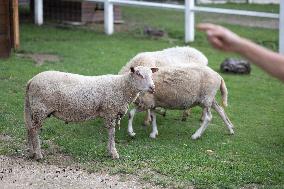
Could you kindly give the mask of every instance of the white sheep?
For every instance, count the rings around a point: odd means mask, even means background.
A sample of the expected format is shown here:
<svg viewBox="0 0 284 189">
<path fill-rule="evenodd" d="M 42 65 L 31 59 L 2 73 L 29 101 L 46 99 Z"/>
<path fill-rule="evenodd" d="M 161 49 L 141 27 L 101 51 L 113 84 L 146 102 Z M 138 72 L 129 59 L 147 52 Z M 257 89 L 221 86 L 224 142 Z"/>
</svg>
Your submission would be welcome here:
<svg viewBox="0 0 284 189">
<path fill-rule="evenodd" d="M 198 50 L 194 48 L 185 46 L 187 47 L 178 47 L 168 48 L 160 51 L 148 52 L 143 52 L 138 54 L 129 61 L 119 72 L 119 74 L 124 74 L 128 72 L 130 67 L 140 66 L 155 67 L 160 67 L 171 66 L 176 67 L 187 66 L 193 64 L 202 65 L 200 66 L 205 66 L 208 64 L 208 60 L 204 54 Z M 148 125 L 151 120 L 150 113 L 149 109 L 147 112 L 147 116 L 145 118 L 144 125 Z M 191 109 L 183 111 L 182 121 L 183 120 L 184 122 L 189 114 L 190 110 Z M 165 111 L 163 113 L 165 116 Z"/>
<path fill-rule="evenodd" d="M 39 136 L 38 132 L 44 120 L 51 115 L 67 122 L 76 122 L 88 120 L 100 117 L 104 119 L 105 125 L 108 129 L 109 138 L 108 145 L 109 154 L 114 158 L 119 158 L 115 145 L 115 126 L 119 123 L 122 116 L 126 114 L 130 103 L 134 101 L 140 92 L 145 91 L 153 92 L 155 86 L 152 79 L 152 72 L 157 71 L 157 68 L 139 67 L 131 68 L 129 73 L 125 75 L 84 76 L 80 75 L 55 71 L 48 71 L 38 74 L 29 81 L 26 88 L 25 105 L 25 122 L 27 130 L 30 155 L 36 159 L 41 159 L 42 157 Z"/>
<path fill-rule="evenodd" d="M 203 53 L 196 49 L 191 47 L 172 47 L 174 48 L 170 48 L 159 51 L 149 52 L 143 52 L 138 54 L 129 61 L 119 72 L 119 74 L 124 74 L 128 72 L 129 72 L 130 67 L 142 66 L 153 67 L 175 66 L 176 67 L 186 66 L 190 64 L 206 65 L 208 64 L 208 60 Z"/>
<path fill-rule="evenodd" d="M 215 96 L 219 88 L 221 92 L 223 105 L 227 107 L 227 89 L 223 78 L 216 72 L 206 66 L 196 66 L 192 65 L 187 67 L 161 67 L 157 73 L 152 76 L 156 87 L 155 94 L 144 93 L 139 95 L 135 102 L 137 108 L 132 109 L 129 113 L 128 133 L 133 137 L 135 134 L 132 125 L 134 115 L 137 110 L 142 111 L 147 109 L 151 109 L 152 124 L 153 129 L 150 135 L 151 138 L 155 138 L 158 134 L 155 111 L 153 111 L 156 107 L 160 107 L 168 109 L 185 109 L 193 107 L 197 105 L 203 108 L 203 119 L 200 128 L 192 135 L 192 139 L 196 139 L 200 137 L 207 127 L 212 118 L 211 109 L 212 108 L 217 111 L 217 112 L 223 120 L 229 130 L 230 134 L 234 134 L 233 126 L 222 107 L 219 106 L 215 99 Z"/>
</svg>

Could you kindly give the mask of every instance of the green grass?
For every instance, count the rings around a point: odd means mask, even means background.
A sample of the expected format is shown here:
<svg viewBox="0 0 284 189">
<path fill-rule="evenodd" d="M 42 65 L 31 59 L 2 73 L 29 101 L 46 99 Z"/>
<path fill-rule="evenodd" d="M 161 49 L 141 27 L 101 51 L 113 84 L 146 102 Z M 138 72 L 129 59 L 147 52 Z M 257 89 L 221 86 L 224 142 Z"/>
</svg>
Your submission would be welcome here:
<svg viewBox="0 0 284 189">
<path fill-rule="evenodd" d="M 65 125 L 63 121 L 52 118 L 45 121 L 41 136 L 44 148 L 49 149 L 47 141 L 51 141 L 60 147 L 63 153 L 73 157 L 79 162 L 88 164 L 88 171 L 106 170 L 111 173 L 128 173 L 137 175 L 142 179 L 166 186 L 179 187 L 183 188 L 190 185 L 200 188 L 236 188 L 253 185 L 266 188 L 284 188 L 284 103 L 283 99 L 284 93 L 283 83 L 272 78 L 253 65 L 251 74 L 246 76 L 222 74 L 226 82 L 229 92 L 229 106 L 226 111 L 234 125 L 236 134 L 232 136 L 228 135 L 224 124 L 214 111 L 212 122 L 201 139 L 193 142 L 189 137 L 198 129 L 201 108 L 194 108 L 192 114 L 186 123 L 179 121 L 181 115 L 180 111 L 169 111 L 165 118 L 158 116 L 159 135 L 157 139 L 153 140 L 149 138 L 150 128 L 144 130 L 141 126 L 144 114 L 137 114 L 134 124 L 137 136 L 133 139 L 127 135 L 127 116 L 122 120 L 121 129 L 116 132 L 117 148 L 121 156 L 120 160 L 114 161 L 109 158 L 106 150 L 107 134 L 100 119 L 77 124 L 71 124 Z M 78 28 L 68 29 L 62 29 L 49 26 L 36 27 L 30 24 L 21 24 L 21 47 L 20 51 L 38 53 L 50 53 L 59 55 L 62 61 L 55 63 L 50 63 L 36 68 L 31 60 L 18 57 L 14 54 L 8 60 L 0 60 L 0 134 L 8 134 L 15 142 L 0 141 L 0 154 L 13 155 L 23 154 L 26 137 L 23 118 L 24 93 L 26 82 L 37 73 L 47 70 L 57 70 L 87 75 L 116 74 L 128 60 L 139 52 L 157 50 L 178 45 L 183 45 L 183 14 L 174 12 L 150 9 L 123 8 L 124 18 L 131 28 L 129 32 L 122 32 L 116 33 L 112 36 L 106 36 L 101 32 Z M 225 25 L 239 34 L 275 50 L 277 49 L 278 32 L 274 30 L 249 28 L 229 25 Z M 204 52 L 208 58 L 210 67 L 218 71 L 219 65 L 226 57 L 235 55 L 221 53 L 212 49 L 202 33 L 196 32 L 196 42 L 189 44 Z M 163 27 L 169 34 L 169 38 L 154 40 L 140 34 L 145 24 L 155 27 Z M 213 154 L 206 151 L 212 150 Z"/>
</svg>

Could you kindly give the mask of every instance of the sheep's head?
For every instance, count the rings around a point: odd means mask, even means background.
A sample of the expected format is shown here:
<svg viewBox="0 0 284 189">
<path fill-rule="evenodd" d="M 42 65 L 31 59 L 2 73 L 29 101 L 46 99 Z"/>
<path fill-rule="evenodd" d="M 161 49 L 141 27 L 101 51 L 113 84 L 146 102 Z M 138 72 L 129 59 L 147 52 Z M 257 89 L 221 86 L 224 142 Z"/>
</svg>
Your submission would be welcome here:
<svg viewBox="0 0 284 189">
<path fill-rule="evenodd" d="M 140 93 L 139 95 L 136 99 L 134 103 L 137 107 L 139 111 L 144 111 L 148 109 L 155 108 L 155 105 L 154 94 L 146 92 L 142 92 L 144 93 Z"/>
<path fill-rule="evenodd" d="M 132 67 L 130 68 L 131 74 L 133 78 L 133 82 L 135 82 L 135 86 L 138 87 L 136 88 L 142 91 L 146 91 L 152 93 L 154 93 L 155 89 L 155 86 L 153 81 L 152 74 L 153 73 L 159 70 L 157 69 L 159 68 L 152 68 L 139 66 L 137 67 Z"/>
</svg>

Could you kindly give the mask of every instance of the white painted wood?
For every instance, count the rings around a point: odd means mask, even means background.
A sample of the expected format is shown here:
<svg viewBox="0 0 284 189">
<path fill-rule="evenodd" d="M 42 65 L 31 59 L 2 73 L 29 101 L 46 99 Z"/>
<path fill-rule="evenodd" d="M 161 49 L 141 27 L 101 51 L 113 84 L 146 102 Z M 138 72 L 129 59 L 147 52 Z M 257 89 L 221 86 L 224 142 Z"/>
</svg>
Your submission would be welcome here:
<svg viewBox="0 0 284 189">
<path fill-rule="evenodd" d="M 35 14 L 34 16 L 35 20 L 35 24 L 40 25 L 44 24 L 43 23 L 43 0 L 35 0 L 34 3 L 34 10 Z"/>
<path fill-rule="evenodd" d="M 185 32 L 185 42 L 192 42 L 194 41 L 195 27 L 194 29 L 195 20 L 195 16 L 193 10 L 195 5 L 194 4 L 194 0 L 185 0 Z"/>
<path fill-rule="evenodd" d="M 185 11 L 185 42 L 190 42 L 194 41 L 194 23 L 195 19 L 194 12 L 202 12 L 215 13 L 235 15 L 250 16 L 256 17 L 273 18 L 280 20 L 279 25 L 279 51 L 284 54 L 284 4 L 284 0 L 280 2 L 280 14 L 269 13 L 263 12 L 259 12 L 242 10 L 226 9 L 206 7 L 199 7 L 194 5 L 194 0 L 185 0 L 185 5 L 177 5 L 164 3 L 144 2 L 132 0 L 86 0 L 84 1 L 97 2 L 104 2 L 105 8 L 104 14 L 105 28 L 105 33 L 109 35 L 113 33 L 114 29 L 113 6 L 113 4 L 133 6 L 140 6 L 156 8 L 171 9 Z M 42 6 L 42 0 L 35 0 L 35 2 L 40 1 Z M 42 7 L 41 9 L 42 12 Z"/>
<path fill-rule="evenodd" d="M 280 2 L 280 6 L 279 21 L 279 52 L 284 55 L 284 1 L 283 0 Z"/>
<path fill-rule="evenodd" d="M 105 0 L 104 3 L 104 29 L 106 34 L 109 35 L 113 34 L 114 30 L 114 17 L 113 13 L 114 11 L 113 6 L 113 2 L 112 4 L 109 0 Z"/>
<path fill-rule="evenodd" d="M 108 1 L 114 4 L 122 5 L 135 6 L 140 6 L 163 9 L 174 9 L 183 11 L 184 9 L 184 5 L 169 4 L 165 3 L 147 2 L 131 0 L 110 0 Z M 94 2 L 104 2 L 107 0 L 87 0 L 85 1 Z"/>
<path fill-rule="evenodd" d="M 183 12 L 184 8 L 184 5 L 179 5 L 163 3 L 149 2 L 126 0 L 112 0 L 110 1 L 114 3 L 114 4 L 127 5 L 140 6 L 156 8 L 169 9 L 173 9 L 182 10 Z"/>
<path fill-rule="evenodd" d="M 274 18 L 279 18 L 279 14 L 270 13 L 262 12 L 249 11 L 243 10 L 225 9 L 218 8 L 204 7 L 194 7 L 193 11 L 196 12 L 202 12 L 217 13 L 224 14 L 237 15 L 250 16 L 257 17 Z"/>
</svg>

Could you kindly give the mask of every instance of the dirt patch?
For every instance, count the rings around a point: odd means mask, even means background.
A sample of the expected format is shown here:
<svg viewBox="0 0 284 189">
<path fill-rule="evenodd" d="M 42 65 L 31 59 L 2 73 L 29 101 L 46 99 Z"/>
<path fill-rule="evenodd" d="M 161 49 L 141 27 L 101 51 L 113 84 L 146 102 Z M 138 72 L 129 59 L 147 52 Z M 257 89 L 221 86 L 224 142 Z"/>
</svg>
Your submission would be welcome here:
<svg viewBox="0 0 284 189">
<path fill-rule="evenodd" d="M 34 53 L 26 53 L 24 54 L 18 53 L 17 56 L 23 58 L 27 58 L 32 59 L 35 63 L 36 66 L 40 66 L 48 62 L 56 62 L 60 61 L 60 60 L 59 56 L 50 54 Z"/>
<path fill-rule="evenodd" d="M 5 134 L 0 134 L 0 141 L 4 141 L 8 142 L 12 140 L 12 139 L 9 135 Z"/>
<path fill-rule="evenodd" d="M 122 176 L 116 175 L 110 175 L 104 172 L 93 173 L 89 173 L 79 168 L 74 167 L 70 166 L 62 166 L 50 165 L 45 163 L 37 162 L 32 160 L 13 157 L 0 156 L 0 182 L 1 188 L 31 188 L 29 189 L 38 188 L 131 188 L 135 189 L 146 188 L 159 188 L 148 184 L 143 184 L 139 183 L 137 179 L 131 176 L 127 175 L 122 180 Z"/>
<path fill-rule="evenodd" d="M 5 146 L 5 148 L 14 149 L 23 149 L 16 152 L 12 150 L 11 156 L 6 156 L 0 155 L 0 189 L 17 188 L 21 189 L 30 188 L 28 189 L 47 188 L 81 188 L 96 188 L 100 189 L 105 188 L 131 188 L 135 189 L 150 188 L 158 189 L 159 187 L 151 184 L 142 182 L 137 176 L 131 175 L 111 175 L 105 170 L 92 173 L 88 170 L 88 165 L 78 163 L 73 158 L 62 153 L 60 147 L 55 144 L 50 140 L 46 140 L 43 146 L 46 145 L 42 150 L 45 156 L 45 158 L 39 162 L 29 158 L 26 152 L 27 151 L 25 142 L 21 142 L 21 146 L 17 144 L 17 147 Z M 0 136 L 0 142 L 2 141 L 1 145 L 8 145 L 12 143 L 16 145 L 13 138 L 6 134 L 1 133 Z"/>
</svg>

